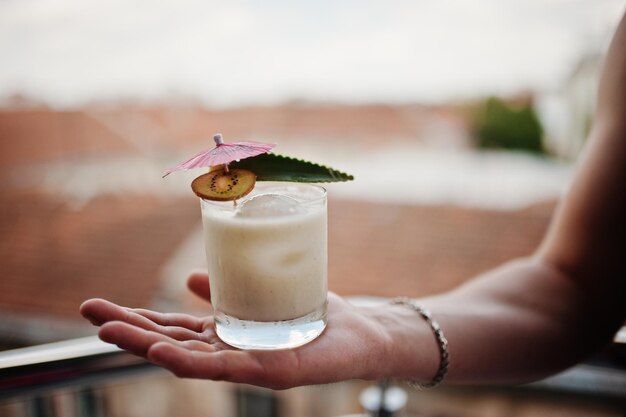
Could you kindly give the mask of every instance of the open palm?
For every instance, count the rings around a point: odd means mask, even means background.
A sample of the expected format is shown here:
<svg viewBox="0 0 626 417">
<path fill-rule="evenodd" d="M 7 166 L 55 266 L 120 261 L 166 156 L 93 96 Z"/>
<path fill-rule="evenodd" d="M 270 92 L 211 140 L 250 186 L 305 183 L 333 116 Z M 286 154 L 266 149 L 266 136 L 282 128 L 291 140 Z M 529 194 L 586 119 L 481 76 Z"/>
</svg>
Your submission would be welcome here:
<svg viewBox="0 0 626 417">
<path fill-rule="evenodd" d="M 384 328 L 376 318 L 374 309 L 353 306 L 335 294 L 329 293 L 328 326 L 322 335 L 310 343 L 295 349 L 272 350 L 240 350 L 223 343 L 216 335 L 212 316 L 201 318 L 181 313 L 161 313 L 148 310 L 122 307 L 102 299 L 85 300 L 80 309 L 82 315 L 96 325 L 101 326 L 99 335 L 102 340 L 116 345 L 134 354 L 141 356 L 181 377 L 199 378 L 246 383 L 277 389 L 283 389 L 295 386 L 324 383 L 357 378 L 374 379 L 384 376 L 380 365 L 388 350 Z M 195 273 L 188 278 L 188 286 L 191 291 L 209 302 L 210 296 L 207 274 Z"/>
</svg>

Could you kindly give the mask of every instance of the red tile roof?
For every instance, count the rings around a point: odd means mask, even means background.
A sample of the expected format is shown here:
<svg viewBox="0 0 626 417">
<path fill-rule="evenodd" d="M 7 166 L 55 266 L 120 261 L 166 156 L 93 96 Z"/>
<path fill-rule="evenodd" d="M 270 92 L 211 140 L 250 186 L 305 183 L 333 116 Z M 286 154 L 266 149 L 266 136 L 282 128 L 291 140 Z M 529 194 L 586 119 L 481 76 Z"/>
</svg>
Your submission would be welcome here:
<svg viewBox="0 0 626 417">
<path fill-rule="evenodd" d="M 136 150 L 131 144 L 96 120 L 80 111 L 18 110 L 5 110 L 0 112 L 0 167 L 11 167 L 23 164 L 32 164 L 49 161 L 61 158 L 82 157 L 96 157 L 107 154 L 129 153 Z"/>
<path fill-rule="evenodd" d="M 404 206 L 342 201 L 330 201 L 329 236 L 330 289 L 344 295 L 370 294 L 389 297 L 402 295 L 407 296 L 422 296 L 441 292 L 452 288 L 481 272 L 513 258 L 530 254 L 538 244 L 546 229 L 554 207 L 554 203 L 542 204 L 530 210 L 512 211 L 495 211 L 445 206 Z"/>
<path fill-rule="evenodd" d="M 37 192 L 0 192 L 0 264 L 2 269 L 0 285 L 0 311 L 38 313 L 77 318 L 77 308 L 83 300 L 90 297 L 105 296 L 125 305 L 149 305 L 159 286 L 159 273 L 163 264 L 200 220 L 197 202 L 193 198 L 161 200 L 153 197 L 96 198 L 82 208 L 74 209 L 60 199 Z"/>
<path fill-rule="evenodd" d="M 216 131 L 223 133 L 226 140 L 244 140 L 276 141 L 284 144 L 295 139 L 322 141 L 356 141 L 362 146 L 374 147 L 381 146 L 387 141 L 422 141 L 445 125 L 447 136 L 456 136 L 452 140 L 466 139 L 467 128 L 464 116 L 459 112 L 449 108 L 434 108 L 416 105 L 387 106 L 383 105 L 320 105 L 287 105 L 272 107 L 249 107 L 219 110 L 192 108 L 97 108 L 86 110 L 89 115 L 125 137 L 133 137 L 145 146 L 151 146 L 161 150 L 169 148 L 180 149 L 181 145 L 206 146 Z"/>
</svg>

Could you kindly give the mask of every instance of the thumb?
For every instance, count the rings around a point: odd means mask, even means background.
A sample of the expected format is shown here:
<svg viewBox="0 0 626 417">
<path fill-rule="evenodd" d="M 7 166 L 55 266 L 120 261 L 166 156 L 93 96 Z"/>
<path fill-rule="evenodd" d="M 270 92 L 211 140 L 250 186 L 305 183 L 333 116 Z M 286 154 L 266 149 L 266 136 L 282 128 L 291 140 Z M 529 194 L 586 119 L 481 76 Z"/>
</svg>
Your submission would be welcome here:
<svg viewBox="0 0 626 417">
<path fill-rule="evenodd" d="M 210 288 L 209 283 L 208 274 L 204 272 L 194 272 L 189 275 L 187 281 L 187 285 L 190 290 L 196 295 L 210 302 Z"/>
</svg>

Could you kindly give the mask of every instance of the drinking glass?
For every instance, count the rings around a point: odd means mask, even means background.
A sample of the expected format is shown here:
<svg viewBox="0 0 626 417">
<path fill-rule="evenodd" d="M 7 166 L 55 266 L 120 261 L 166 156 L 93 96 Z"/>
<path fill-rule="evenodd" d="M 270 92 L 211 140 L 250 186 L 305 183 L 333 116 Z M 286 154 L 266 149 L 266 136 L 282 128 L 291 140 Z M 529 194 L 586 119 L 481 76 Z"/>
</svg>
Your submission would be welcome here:
<svg viewBox="0 0 626 417">
<path fill-rule="evenodd" d="M 243 349 L 276 349 L 291 348 L 306 344 L 321 334 L 326 325 L 327 287 L 327 203 L 326 190 L 320 186 L 302 183 L 267 183 L 257 183 L 251 193 L 237 201 L 219 202 L 201 199 L 202 219 L 216 333 L 225 343 Z"/>
</svg>

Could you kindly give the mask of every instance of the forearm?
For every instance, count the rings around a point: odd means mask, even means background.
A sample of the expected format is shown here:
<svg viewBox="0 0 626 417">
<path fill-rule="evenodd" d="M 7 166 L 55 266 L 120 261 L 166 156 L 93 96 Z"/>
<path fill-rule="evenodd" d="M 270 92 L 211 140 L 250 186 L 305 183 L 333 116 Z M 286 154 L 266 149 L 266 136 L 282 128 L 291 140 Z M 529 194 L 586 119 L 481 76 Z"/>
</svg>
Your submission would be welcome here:
<svg viewBox="0 0 626 417">
<path fill-rule="evenodd" d="M 620 24 L 609 49 L 601 80 L 593 129 L 572 186 L 559 207 L 549 231 L 535 257 L 512 262 L 490 272 L 449 293 L 421 300 L 440 324 L 448 340 L 451 362 L 448 380 L 454 382 L 521 382 L 539 378 L 574 364 L 609 342 L 622 323 L 626 314 L 624 299 L 626 292 L 626 215 L 626 194 L 623 187 L 626 182 L 626 50 L 626 15 Z M 415 314 L 411 317 L 390 309 L 386 314 L 396 314 L 395 320 L 387 320 L 394 359 L 391 371 L 399 377 L 415 377 L 426 381 L 434 375 L 439 358 L 433 335 L 427 325 Z M 413 332 L 414 338 L 410 338 L 407 332 Z"/>
<path fill-rule="evenodd" d="M 439 322 L 448 340 L 451 360 L 450 370 L 446 380 L 453 383 L 516 383 L 537 379 L 571 366 L 610 341 L 620 322 L 615 320 L 611 323 L 597 319 L 597 306 L 588 303 L 580 288 L 566 276 L 539 260 L 530 258 L 509 263 L 478 278 L 450 293 L 421 300 L 421 304 L 431 310 L 435 319 Z M 392 365 L 387 376 L 428 380 L 434 376 L 439 362 L 439 355 L 433 334 L 425 322 L 407 307 L 395 306 L 387 309 L 385 315 L 394 317 L 385 321 L 392 345 Z"/>
</svg>

